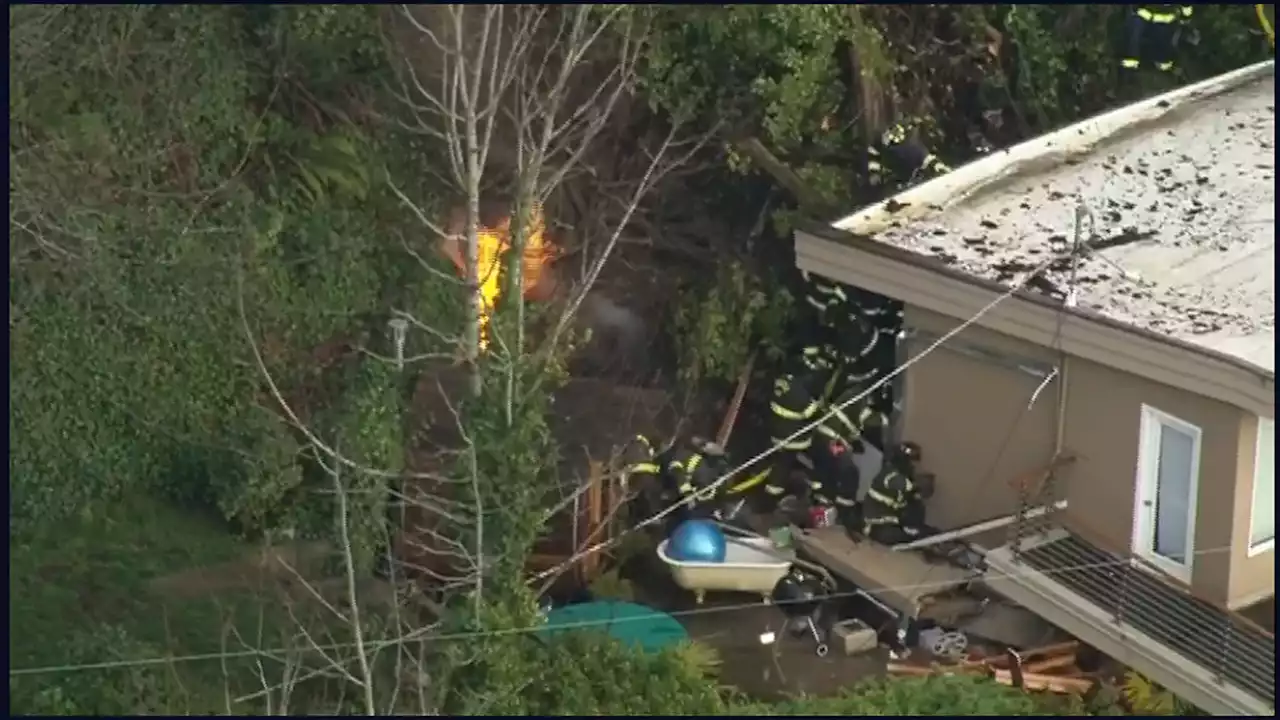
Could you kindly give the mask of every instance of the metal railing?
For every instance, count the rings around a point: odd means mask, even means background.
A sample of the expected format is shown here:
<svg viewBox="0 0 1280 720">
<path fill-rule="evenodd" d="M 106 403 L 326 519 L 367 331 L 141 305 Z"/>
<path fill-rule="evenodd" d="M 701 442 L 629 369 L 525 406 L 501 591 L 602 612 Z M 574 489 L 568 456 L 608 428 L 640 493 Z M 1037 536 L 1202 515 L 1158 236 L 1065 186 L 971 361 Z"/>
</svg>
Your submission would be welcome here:
<svg viewBox="0 0 1280 720">
<path fill-rule="evenodd" d="M 1019 542 L 1012 543 L 1014 561 L 1027 568 L 1037 570 L 1110 615 L 1116 625 L 1140 632 L 1214 675 L 1219 683 L 1231 685 L 1275 706 L 1275 636 L 1235 613 L 1196 597 L 1128 554 L 1113 553 L 1087 541 L 1069 527 L 1061 527 L 1068 532 L 1019 549 Z M 1021 540 L 1046 529 L 1023 527 L 1015 532 Z M 1055 514 L 1057 522 L 1063 520 L 1062 514 Z"/>
</svg>

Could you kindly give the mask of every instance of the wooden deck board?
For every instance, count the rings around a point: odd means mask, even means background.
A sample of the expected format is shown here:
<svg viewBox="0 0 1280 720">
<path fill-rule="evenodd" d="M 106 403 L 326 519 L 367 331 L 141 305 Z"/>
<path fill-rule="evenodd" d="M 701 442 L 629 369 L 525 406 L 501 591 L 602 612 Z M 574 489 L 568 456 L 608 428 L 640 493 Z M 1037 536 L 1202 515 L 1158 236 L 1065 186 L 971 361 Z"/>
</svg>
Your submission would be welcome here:
<svg viewBox="0 0 1280 720">
<path fill-rule="evenodd" d="M 931 561 L 918 552 L 897 552 L 869 541 L 855 543 L 841 527 L 832 527 L 814 530 L 793 529 L 793 537 L 799 548 L 834 574 L 847 580 L 898 611 L 914 616 L 918 614 L 925 598 L 962 587 L 977 577 L 978 573 Z"/>
</svg>

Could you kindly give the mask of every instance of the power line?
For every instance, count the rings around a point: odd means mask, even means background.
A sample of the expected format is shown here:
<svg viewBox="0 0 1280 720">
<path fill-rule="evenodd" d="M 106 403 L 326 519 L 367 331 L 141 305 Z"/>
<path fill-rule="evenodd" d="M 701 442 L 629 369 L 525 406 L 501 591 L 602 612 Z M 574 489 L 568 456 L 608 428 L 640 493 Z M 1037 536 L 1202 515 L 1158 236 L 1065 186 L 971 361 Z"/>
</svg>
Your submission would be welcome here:
<svg viewBox="0 0 1280 720">
<path fill-rule="evenodd" d="M 940 337 L 919 354 L 910 358 L 904 363 L 882 377 L 856 396 L 840 403 L 791 435 L 777 442 L 753 458 L 730 470 L 708 486 L 699 495 L 717 490 L 738 473 L 777 452 L 783 449 L 786 444 L 812 431 L 837 413 L 854 404 L 861 401 L 913 365 L 926 357 L 956 336 L 976 323 L 994 308 L 1023 289 L 1031 281 L 1054 264 L 1074 254 L 1070 252 L 1056 255 L 1034 268 L 1021 280 L 1014 284 L 968 319 Z M 613 547 L 627 534 L 661 521 L 681 507 L 694 501 L 696 497 L 691 495 L 678 500 L 661 511 L 610 539 L 582 549 L 563 562 L 533 577 L 535 582 L 560 573 L 584 557 Z"/>
<path fill-rule="evenodd" d="M 40 675 L 163 665 L 174 663 L 234 659 L 312 650 L 328 651 L 355 648 L 358 643 L 332 643 L 261 649 L 253 649 L 95 662 L 9 669 L 10 677 Z M 397 638 L 366 641 L 366 650 L 376 651 L 408 642 L 448 642 L 537 633 L 546 630 L 574 630 L 648 620 L 644 615 L 610 619 L 588 620 L 553 626 L 543 624 L 504 629 L 446 633 L 411 632 Z M 1066 573 L 1130 565 L 1130 559 L 1118 558 L 1114 560 L 1073 565 L 1051 570 L 993 574 L 982 574 L 980 578 L 1001 579 L 1015 579 L 1021 577 L 1051 576 Z M 938 582 L 839 592 L 822 596 L 823 601 L 865 596 L 875 596 L 894 592 L 948 588 L 955 585 L 950 581 Z M 761 608 L 769 606 L 758 601 L 670 612 L 665 614 L 679 618 Z M 1231 551 L 1232 545 L 1192 551 L 1192 557 Z"/>
</svg>

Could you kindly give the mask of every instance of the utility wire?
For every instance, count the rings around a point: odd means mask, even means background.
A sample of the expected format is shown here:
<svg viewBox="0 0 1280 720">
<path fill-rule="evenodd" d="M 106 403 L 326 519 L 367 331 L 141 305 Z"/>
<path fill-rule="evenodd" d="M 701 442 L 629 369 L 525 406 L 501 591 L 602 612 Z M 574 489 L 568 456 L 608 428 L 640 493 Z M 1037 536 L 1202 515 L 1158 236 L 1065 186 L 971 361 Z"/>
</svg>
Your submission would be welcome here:
<svg viewBox="0 0 1280 720">
<path fill-rule="evenodd" d="M 317 644 L 265 649 L 253 649 L 83 663 L 9 669 L 10 677 L 40 675 L 161 665 L 184 662 L 195 662 L 265 656 L 315 650 L 326 651 L 355 648 L 358 643 L 336 643 L 324 645 Z M 396 638 L 365 641 L 366 650 L 373 652 L 408 642 L 450 642 L 537 633 L 548 630 L 562 631 L 614 625 L 627 622 L 648 620 L 644 615 L 617 618 L 589 620 L 552 626 L 542 624 L 495 630 L 485 630 L 450 633 L 410 632 Z M 981 575 L 981 578 L 1010 579 L 1047 576 L 1130 565 L 1130 559 L 1118 558 L 1114 560 L 1078 564 L 1050 570 L 1030 570 L 1019 572 Z M 953 581 L 936 582 L 832 593 L 820 597 L 823 601 L 866 596 L 874 596 L 895 592 L 949 588 L 955 586 Z M 664 614 L 679 618 L 761 608 L 769 605 L 757 601 L 751 602 L 670 612 Z M 1232 545 L 1192 551 L 1194 557 L 1231 551 Z M 794 604 L 803 601 L 774 602 L 775 606 Z"/>
<path fill-rule="evenodd" d="M 1072 251 L 1053 256 L 1026 274 L 1023 279 L 1014 284 L 968 319 L 943 335 L 918 354 L 882 377 L 856 396 L 838 404 L 791 435 L 779 441 L 753 458 L 730 470 L 708 486 L 700 495 L 713 492 L 726 483 L 741 471 L 783 449 L 786 444 L 812 431 L 837 413 L 854 404 L 861 401 L 900 374 L 976 323 L 994 308 L 1023 289 L 1028 283 L 1055 263 L 1072 256 Z M 630 533 L 661 521 L 681 507 L 694 501 L 696 496 L 687 496 L 676 501 L 660 512 L 609 539 L 582 549 L 563 562 L 535 576 L 531 581 L 536 582 L 560 573 L 587 556 L 613 547 L 624 537 Z"/>
</svg>

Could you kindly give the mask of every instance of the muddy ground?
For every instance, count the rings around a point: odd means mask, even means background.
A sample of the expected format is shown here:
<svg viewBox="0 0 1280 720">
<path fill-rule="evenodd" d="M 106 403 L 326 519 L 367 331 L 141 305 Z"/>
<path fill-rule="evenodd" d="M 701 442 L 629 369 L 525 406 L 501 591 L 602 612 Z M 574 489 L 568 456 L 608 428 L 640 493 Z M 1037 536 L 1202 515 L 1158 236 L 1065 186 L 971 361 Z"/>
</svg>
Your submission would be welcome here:
<svg viewBox="0 0 1280 720">
<path fill-rule="evenodd" d="M 885 648 L 854 656 L 846 656 L 833 644 L 827 657 L 817 657 L 813 639 L 808 636 L 794 637 L 785 631 L 785 618 L 777 607 L 763 604 L 758 596 L 738 593 L 709 593 L 701 607 L 696 604 L 692 594 L 675 585 L 666 569 L 655 558 L 630 564 L 625 575 L 632 581 L 637 602 L 671 613 L 685 626 L 691 637 L 716 649 L 722 661 L 720 680 L 759 700 L 774 700 L 794 694 L 831 695 L 858 682 L 883 675 L 888 658 Z M 761 645 L 760 634 L 773 631 L 777 639 L 772 645 Z M 863 609 L 850 605 L 839 609 L 842 616 L 862 613 Z"/>
</svg>

